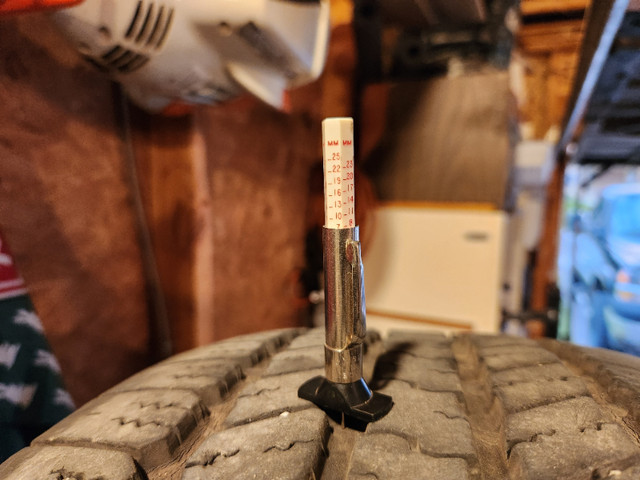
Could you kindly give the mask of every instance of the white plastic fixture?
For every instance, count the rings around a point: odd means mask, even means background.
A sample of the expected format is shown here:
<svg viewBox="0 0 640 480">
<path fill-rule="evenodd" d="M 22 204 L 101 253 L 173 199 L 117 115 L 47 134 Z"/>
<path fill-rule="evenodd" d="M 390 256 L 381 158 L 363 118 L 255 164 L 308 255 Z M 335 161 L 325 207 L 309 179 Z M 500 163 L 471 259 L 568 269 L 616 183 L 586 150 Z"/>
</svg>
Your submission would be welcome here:
<svg viewBox="0 0 640 480">
<path fill-rule="evenodd" d="M 314 80 L 320 75 L 325 63 L 329 31 L 329 0 L 85 0 L 81 5 L 53 13 L 54 21 L 85 58 L 120 82 L 134 102 L 147 110 L 160 111 L 175 102 L 211 104 L 228 100 L 247 91 L 269 104 L 281 109 L 286 107 L 285 91 Z"/>
</svg>

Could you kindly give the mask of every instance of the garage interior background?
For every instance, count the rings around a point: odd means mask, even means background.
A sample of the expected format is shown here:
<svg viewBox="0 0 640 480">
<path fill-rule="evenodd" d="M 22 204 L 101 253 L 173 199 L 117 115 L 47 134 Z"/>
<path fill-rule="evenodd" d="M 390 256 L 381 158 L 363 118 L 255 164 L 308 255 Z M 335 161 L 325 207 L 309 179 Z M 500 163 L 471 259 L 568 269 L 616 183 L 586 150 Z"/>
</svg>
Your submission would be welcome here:
<svg viewBox="0 0 640 480">
<path fill-rule="evenodd" d="M 366 16 L 366 2 L 348 0 L 332 0 L 332 37 L 326 70 L 318 81 L 291 93 L 292 112 L 285 115 L 248 96 L 224 105 L 197 108 L 178 119 L 149 115 L 128 104 L 118 87 L 86 65 L 41 13 L 0 20 L 0 225 L 26 283 L 69 388 L 78 405 L 168 353 L 251 331 L 309 324 L 310 307 L 302 278 L 307 263 L 305 248 L 307 234 L 322 223 L 321 181 L 316 172 L 321 159 L 320 122 L 326 116 L 354 116 L 358 126 L 358 206 L 365 251 L 373 241 L 376 226 L 371 213 L 379 200 L 385 205 L 414 205 L 417 201 L 443 211 L 496 211 L 510 217 L 520 210 L 512 185 L 517 141 L 558 141 L 578 62 L 589 0 L 523 0 L 512 51 L 474 49 L 463 56 L 424 56 L 427 69 L 397 69 L 388 55 L 391 46 L 416 40 L 403 32 L 437 27 L 465 33 L 464 25 L 493 18 L 488 5 L 501 5 L 503 20 L 513 2 L 433 2 L 431 14 L 411 15 L 411 2 L 394 2 L 399 10 L 388 11 L 389 2 L 381 2 L 380 16 Z M 556 167 L 540 199 L 545 216 L 539 241 L 520 256 L 531 280 L 511 289 L 525 292 L 514 307 L 542 310 L 547 306 L 547 286 L 554 282 L 557 228 L 563 169 Z M 357 44 L 378 31 L 380 68 L 368 70 Z M 422 56 L 420 43 L 404 49 Z M 382 29 L 376 21 L 392 18 Z"/>
</svg>

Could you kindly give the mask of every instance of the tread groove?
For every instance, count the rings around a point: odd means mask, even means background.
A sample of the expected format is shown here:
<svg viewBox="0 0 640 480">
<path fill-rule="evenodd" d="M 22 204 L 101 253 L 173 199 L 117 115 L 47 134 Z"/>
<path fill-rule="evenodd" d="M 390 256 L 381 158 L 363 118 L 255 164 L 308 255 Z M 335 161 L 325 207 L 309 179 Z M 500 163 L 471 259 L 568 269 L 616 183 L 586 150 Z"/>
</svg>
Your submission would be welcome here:
<svg viewBox="0 0 640 480">
<path fill-rule="evenodd" d="M 501 446 L 504 445 L 504 422 L 501 410 L 493 395 L 486 368 L 480 361 L 476 348 L 467 334 L 455 338 L 452 347 L 456 359 L 464 397 L 468 412 L 468 416 L 478 460 L 479 478 L 486 480 L 506 478 L 507 470 L 507 460 L 505 452 Z"/>
<path fill-rule="evenodd" d="M 331 428 L 327 446 L 327 455 L 324 467 L 319 480 L 329 480 L 346 479 L 351 465 L 355 446 L 359 438 L 363 437 L 364 433 L 357 430 L 345 427 L 342 422 L 338 423 L 335 418 L 329 418 Z M 378 360 L 384 353 L 379 337 L 372 335 L 369 337 L 371 342 L 367 346 L 364 353 L 363 372 L 363 377 L 370 386 L 374 380 L 373 377 L 376 364 Z"/>
</svg>

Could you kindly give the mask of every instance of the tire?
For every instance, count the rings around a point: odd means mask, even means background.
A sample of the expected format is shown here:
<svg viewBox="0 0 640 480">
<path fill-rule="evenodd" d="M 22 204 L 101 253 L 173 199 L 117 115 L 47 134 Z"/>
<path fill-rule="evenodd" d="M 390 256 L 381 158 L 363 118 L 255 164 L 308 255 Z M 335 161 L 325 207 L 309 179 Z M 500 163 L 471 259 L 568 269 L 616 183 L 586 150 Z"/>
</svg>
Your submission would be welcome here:
<svg viewBox="0 0 640 480">
<path fill-rule="evenodd" d="M 323 372 L 323 330 L 278 330 L 239 337 L 177 355 L 126 380 L 79 409 L 0 466 L 1 479 L 149 480 L 158 479 L 364 479 L 593 479 L 627 480 L 640 478 L 640 359 L 609 351 L 579 347 L 551 340 L 535 341 L 521 338 L 489 335 L 462 335 L 450 337 L 435 333 L 393 332 L 383 342 L 376 333 L 367 334 L 365 371 L 373 387 L 394 397 L 392 412 L 362 432 L 340 426 L 307 401 L 297 398 L 297 388 L 307 379 Z"/>
</svg>

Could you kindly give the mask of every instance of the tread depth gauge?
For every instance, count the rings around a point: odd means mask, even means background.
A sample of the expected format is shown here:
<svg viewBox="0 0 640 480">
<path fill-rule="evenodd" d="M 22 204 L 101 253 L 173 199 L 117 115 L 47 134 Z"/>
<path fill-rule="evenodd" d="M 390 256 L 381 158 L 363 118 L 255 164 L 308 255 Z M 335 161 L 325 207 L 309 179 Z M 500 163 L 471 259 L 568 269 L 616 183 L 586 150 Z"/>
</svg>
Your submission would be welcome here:
<svg viewBox="0 0 640 480">
<path fill-rule="evenodd" d="M 328 118 L 322 122 L 324 179 L 325 224 L 323 228 L 323 247 L 325 287 L 325 376 L 314 377 L 302 385 L 297 392 L 300 397 L 311 401 L 324 410 L 341 413 L 345 416 L 363 422 L 375 421 L 387 414 L 393 405 L 391 397 L 371 391 L 362 376 L 363 346 L 366 330 L 364 279 L 358 228 L 355 218 L 355 202 L 353 124 L 352 118 Z"/>
</svg>

